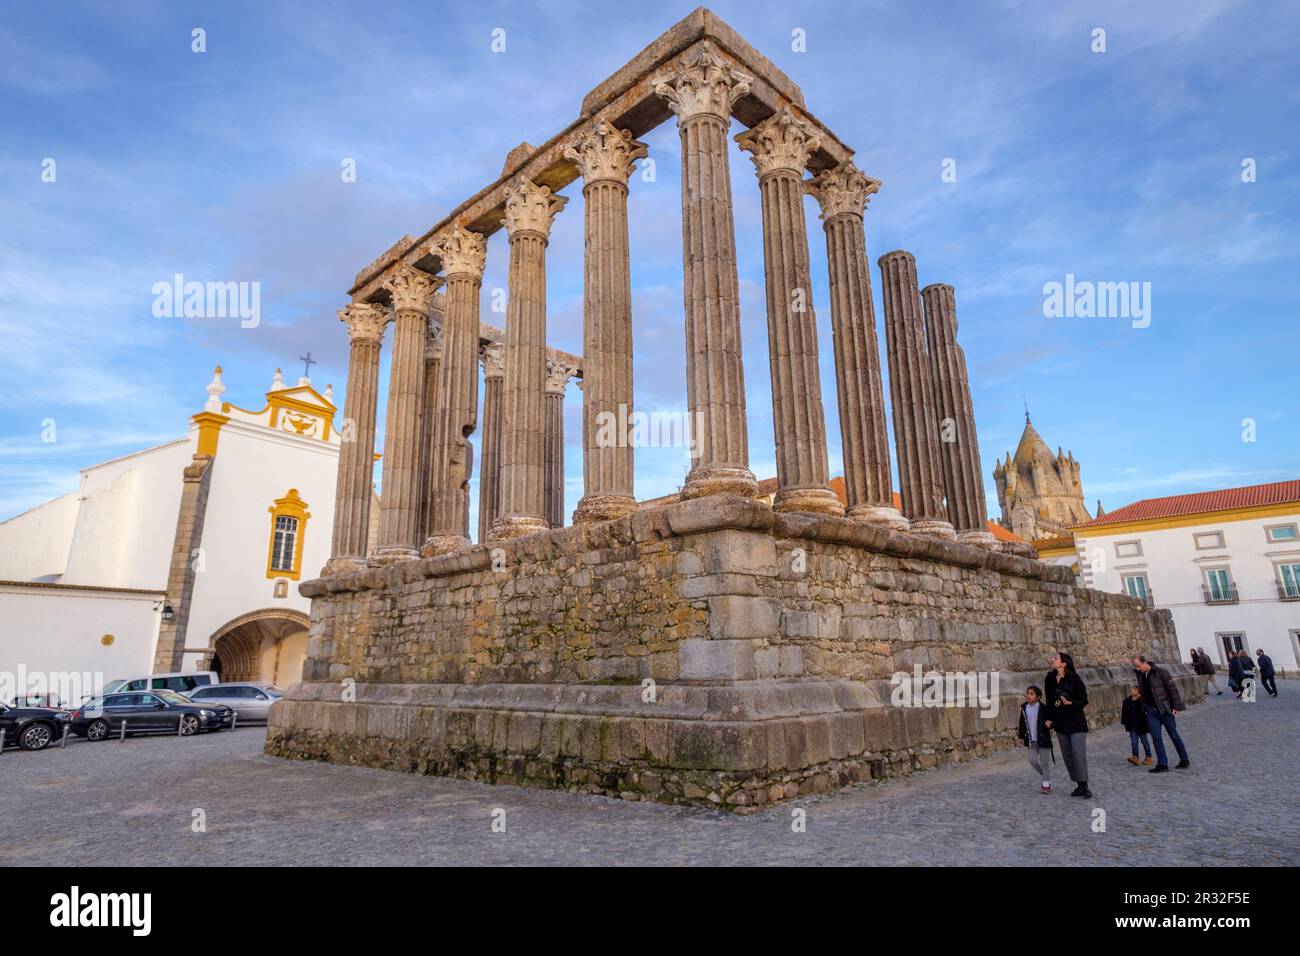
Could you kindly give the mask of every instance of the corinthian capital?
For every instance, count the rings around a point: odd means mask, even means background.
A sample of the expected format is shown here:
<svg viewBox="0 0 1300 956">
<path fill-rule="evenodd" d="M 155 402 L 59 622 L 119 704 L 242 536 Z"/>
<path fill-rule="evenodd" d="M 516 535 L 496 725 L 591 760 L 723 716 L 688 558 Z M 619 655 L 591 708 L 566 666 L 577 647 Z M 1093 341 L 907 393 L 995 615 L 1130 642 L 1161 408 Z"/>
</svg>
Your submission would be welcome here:
<svg viewBox="0 0 1300 956">
<path fill-rule="evenodd" d="M 633 139 L 631 131 L 618 129 L 601 121 L 593 129 L 577 134 L 565 147 L 563 155 L 577 164 L 585 184 L 609 179 L 626 185 L 636 160 L 645 157 L 649 151 L 647 145 Z"/>
<path fill-rule="evenodd" d="M 801 177 L 809 158 L 820 146 L 821 140 L 808 123 L 793 113 L 788 107 L 784 107 L 759 124 L 735 137 L 736 142 L 744 150 L 749 152 L 760 177 L 776 171 L 792 171 Z"/>
<path fill-rule="evenodd" d="M 880 181 L 867 176 L 850 160 L 846 160 L 839 165 L 818 175 L 805 183 L 805 191 L 817 199 L 821 207 L 821 217 L 824 222 L 845 212 L 862 216 L 870 198 L 880 187 Z"/>
<path fill-rule="evenodd" d="M 525 230 L 535 232 L 544 237 L 548 235 L 553 219 L 568 201 L 567 197 L 553 194 L 549 187 L 539 185 L 522 176 L 515 185 L 506 189 L 505 215 L 502 221 L 509 236 Z"/>
<path fill-rule="evenodd" d="M 395 311 L 416 310 L 427 313 L 429 309 L 431 296 L 442 283 L 441 279 L 407 265 L 399 265 L 397 270 L 382 283 L 392 296 Z"/>
<path fill-rule="evenodd" d="M 455 275 L 468 275 L 481 281 L 485 266 L 486 252 L 486 237 L 481 234 L 464 229 L 461 225 L 457 224 L 450 233 L 436 240 L 431 244 L 430 251 L 441 259 L 444 273 L 449 277 Z"/>
<path fill-rule="evenodd" d="M 576 367 L 563 361 L 547 360 L 547 376 L 544 390 L 549 393 L 563 395 L 566 389 L 568 381 L 577 371 Z"/>
<path fill-rule="evenodd" d="M 655 81 L 654 92 L 668 101 L 669 108 L 677 115 L 679 124 L 700 115 L 707 114 L 728 120 L 733 104 L 749 92 L 752 78 L 732 68 L 718 53 L 710 42 L 702 43 L 694 59 Z"/>
<path fill-rule="evenodd" d="M 505 345 L 500 342 L 490 342 L 480 347 L 480 354 L 485 378 L 496 378 L 504 376 L 505 366 Z"/>
<path fill-rule="evenodd" d="M 337 312 L 339 318 L 347 327 L 351 342 L 363 341 L 380 342 L 383 335 L 384 328 L 390 318 L 390 313 L 382 305 L 367 303 L 353 303 Z"/>
</svg>

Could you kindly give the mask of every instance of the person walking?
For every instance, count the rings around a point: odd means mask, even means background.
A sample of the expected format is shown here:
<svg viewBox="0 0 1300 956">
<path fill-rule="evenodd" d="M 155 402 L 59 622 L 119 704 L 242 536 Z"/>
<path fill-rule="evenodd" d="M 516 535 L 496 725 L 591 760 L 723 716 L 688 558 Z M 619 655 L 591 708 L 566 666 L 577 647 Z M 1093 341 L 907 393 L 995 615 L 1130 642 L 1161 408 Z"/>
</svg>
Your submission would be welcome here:
<svg viewBox="0 0 1300 956">
<path fill-rule="evenodd" d="M 1241 696 L 1242 682 L 1244 672 L 1239 652 L 1231 649 L 1228 653 L 1228 686 L 1239 700 Z"/>
<path fill-rule="evenodd" d="M 1088 701 L 1086 685 L 1077 673 L 1071 655 L 1058 651 L 1051 660 L 1052 669 L 1047 673 L 1044 686 L 1048 713 L 1047 728 L 1055 732 L 1070 779 L 1077 784 L 1071 796 L 1090 798 L 1094 795 L 1089 788 L 1086 747 L 1088 729 L 1085 711 Z"/>
<path fill-rule="evenodd" d="M 1136 766 L 1144 763 L 1147 767 L 1153 764 L 1151 744 L 1148 736 L 1149 730 L 1140 685 L 1134 685 L 1130 689 L 1128 697 L 1123 702 L 1121 714 L 1121 725 L 1129 732 L 1131 749 L 1130 763 Z M 1140 761 L 1138 752 L 1140 742 L 1145 755 L 1145 761 Z"/>
<path fill-rule="evenodd" d="M 1029 763 L 1040 776 L 1040 792 L 1045 795 L 1053 793 L 1050 779 L 1051 769 L 1048 757 L 1043 756 L 1044 750 L 1054 762 L 1050 731 L 1047 726 L 1047 708 L 1043 701 L 1043 693 L 1039 687 L 1032 685 L 1026 689 L 1025 699 L 1020 708 L 1018 735 L 1028 749 Z"/>
<path fill-rule="evenodd" d="M 1199 660 L 1195 669 L 1196 673 L 1207 677 L 1207 694 L 1212 690 L 1218 695 L 1222 695 L 1223 691 L 1219 689 L 1215 679 L 1216 667 L 1203 647 L 1197 649 Z"/>
<path fill-rule="evenodd" d="M 1255 666 L 1254 661 L 1248 651 L 1243 650 L 1239 653 L 1238 658 L 1242 671 L 1240 681 L 1242 692 L 1239 697 L 1243 696 L 1252 700 L 1256 697 L 1254 692 L 1255 676 Z"/>
<path fill-rule="evenodd" d="M 1257 649 L 1260 680 L 1270 696 L 1277 697 L 1278 693 L 1275 680 L 1276 675 L 1273 663 L 1270 657 L 1264 653 L 1262 649 Z"/>
<path fill-rule="evenodd" d="M 1185 708 L 1176 683 L 1167 670 L 1154 665 L 1141 654 L 1132 657 L 1132 663 L 1139 676 L 1142 698 L 1145 705 L 1148 724 L 1156 751 L 1157 763 L 1149 772 L 1154 773 L 1169 772 L 1168 760 L 1161 733 L 1162 728 L 1168 733 L 1180 758 L 1176 768 L 1185 769 L 1191 765 L 1186 748 L 1177 730 L 1176 717 Z"/>
</svg>

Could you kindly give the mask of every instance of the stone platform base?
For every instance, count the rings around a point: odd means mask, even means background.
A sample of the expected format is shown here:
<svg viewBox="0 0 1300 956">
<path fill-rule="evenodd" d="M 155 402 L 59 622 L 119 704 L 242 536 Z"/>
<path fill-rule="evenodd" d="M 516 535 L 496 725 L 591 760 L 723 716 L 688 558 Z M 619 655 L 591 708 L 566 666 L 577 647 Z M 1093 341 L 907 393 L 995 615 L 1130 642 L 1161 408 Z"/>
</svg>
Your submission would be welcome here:
<svg viewBox="0 0 1300 956">
<path fill-rule="evenodd" d="M 270 754 L 748 811 L 764 804 L 867 779 L 894 776 L 1015 746 L 1019 702 L 1028 683 L 1041 685 L 1054 649 L 1072 652 L 1089 687 L 1093 726 L 1116 720 L 1132 674 L 1126 658 L 1138 651 L 1172 669 L 1188 703 L 1201 699 L 1202 685 L 1179 662 L 1169 613 L 1146 611 L 1134 598 L 1077 588 L 1068 570 L 986 549 L 826 516 L 774 513 L 758 501 L 720 495 L 642 511 L 610 522 L 551 531 L 487 547 L 304 583 L 301 591 L 315 600 L 305 680 L 272 709 L 266 749 Z M 903 706 L 891 676 L 916 669 L 998 677 L 996 714 L 982 715 L 978 706 Z"/>
</svg>

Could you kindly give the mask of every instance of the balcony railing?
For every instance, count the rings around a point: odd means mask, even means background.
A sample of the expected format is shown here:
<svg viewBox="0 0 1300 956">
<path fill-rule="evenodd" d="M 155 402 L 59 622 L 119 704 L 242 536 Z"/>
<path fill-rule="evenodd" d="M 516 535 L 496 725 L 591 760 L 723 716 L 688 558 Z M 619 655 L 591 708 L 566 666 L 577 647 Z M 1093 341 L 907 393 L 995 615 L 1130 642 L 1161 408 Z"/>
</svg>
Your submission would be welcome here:
<svg viewBox="0 0 1300 956">
<path fill-rule="evenodd" d="M 1136 600 L 1140 601 L 1145 608 L 1150 609 L 1155 606 L 1153 593 L 1149 591 L 1145 594 L 1129 594 L 1128 596 Z"/>
<path fill-rule="evenodd" d="M 1203 586 L 1204 603 L 1208 605 L 1237 604 L 1239 600 L 1238 590 L 1234 584 L 1226 587 L 1216 587 L 1212 589 L 1207 586 Z"/>
<path fill-rule="evenodd" d="M 1300 601 L 1300 582 L 1292 582 L 1276 581 L 1279 600 L 1286 601 Z"/>
</svg>

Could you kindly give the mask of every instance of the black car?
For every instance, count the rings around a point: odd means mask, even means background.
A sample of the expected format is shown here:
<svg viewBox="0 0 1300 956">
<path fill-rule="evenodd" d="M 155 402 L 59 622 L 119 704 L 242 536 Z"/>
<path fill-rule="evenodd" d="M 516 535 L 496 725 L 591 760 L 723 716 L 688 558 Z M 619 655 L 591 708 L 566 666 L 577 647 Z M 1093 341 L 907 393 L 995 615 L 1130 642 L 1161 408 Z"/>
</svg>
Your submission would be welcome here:
<svg viewBox="0 0 1300 956">
<path fill-rule="evenodd" d="M 166 732 L 188 736 L 203 730 L 219 730 L 231 726 L 233 711 L 227 706 L 198 704 L 175 692 L 161 689 L 142 692 L 112 694 L 90 701 L 72 713 L 71 726 L 73 733 L 93 741 L 103 740 L 121 733 L 124 725 L 126 734 Z"/>
<path fill-rule="evenodd" d="M 4 746 L 15 744 L 25 750 L 41 750 L 62 737 L 71 717 L 67 711 L 37 707 L 13 707 L 0 703 L 0 731 L 3 735 L 2 741 Z"/>
</svg>

